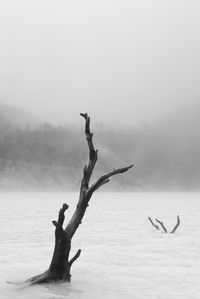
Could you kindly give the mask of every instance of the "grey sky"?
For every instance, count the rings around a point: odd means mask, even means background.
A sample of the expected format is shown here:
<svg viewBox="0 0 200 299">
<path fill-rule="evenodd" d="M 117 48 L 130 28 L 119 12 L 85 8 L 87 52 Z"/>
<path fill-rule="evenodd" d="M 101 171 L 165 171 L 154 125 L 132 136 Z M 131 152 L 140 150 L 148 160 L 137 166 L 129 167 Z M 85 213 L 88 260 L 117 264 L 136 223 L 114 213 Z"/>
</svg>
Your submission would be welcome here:
<svg viewBox="0 0 200 299">
<path fill-rule="evenodd" d="M 129 124 L 139 120 L 151 119 L 172 110 L 176 107 L 199 99 L 200 93 L 199 75 L 200 71 L 200 4 L 199 0 L 96 0 L 12 0 L 0 0 L 0 98 L 3 102 L 25 108 L 44 118 L 54 121 L 76 123 L 79 119 L 79 112 L 87 111 L 97 120 L 116 122 L 120 119 L 120 123 Z"/>
</svg>

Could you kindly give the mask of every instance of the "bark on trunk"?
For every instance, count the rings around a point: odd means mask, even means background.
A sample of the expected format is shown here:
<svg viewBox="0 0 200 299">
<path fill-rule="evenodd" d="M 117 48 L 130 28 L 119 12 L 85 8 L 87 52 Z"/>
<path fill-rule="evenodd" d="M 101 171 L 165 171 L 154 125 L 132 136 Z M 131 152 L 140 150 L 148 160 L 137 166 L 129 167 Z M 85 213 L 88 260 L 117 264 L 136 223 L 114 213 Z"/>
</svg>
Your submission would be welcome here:
<svg viewBox="0 0 200 299">
<path fill-rule="evenodd" d="M 133 165 L 127 167 L 115 169 L 112 171 L 100 177 L 94 184 L 90 186 L 90 179 L 92 175 L 98 156 L 98 151 L 94 147 L 92 138 L 94 134 L 90 132 L 90 117 L 86 114 L 80 114 L 85 120 L 85 133 L 89 151 L 89 160 L 88 164 L 84 166 L 83 173 L 83 177 L 81 183 L 79 199 L 77 206 L 73 215 L 71 219 L 65 228 L 63 228 L 65 216 L 65 212 L 68 208 L 68 204 L 63 204 L 62 208 L 60 209 L 57 221 L 52 221 L 55 227 L 55 243 L 53 256 L 48 270 L 41 274 L 33 277 L 28 280 L 26 280 L 32 284 L 47 283 L 57 281 L 70 281 L 71 277 L 70 271 L 71 267 L 74 262 L 81 254 L 81 250 L 79 249 L 73 258 L 69 259 L 69 256 L 71 248 L 71 241 L 77 229 L 81 223 L 93 193 L 99 188 L 103 185 L 109 182 L 109 178 L 117 174 L 123 173 L 129 170 Z"/>
</svg>

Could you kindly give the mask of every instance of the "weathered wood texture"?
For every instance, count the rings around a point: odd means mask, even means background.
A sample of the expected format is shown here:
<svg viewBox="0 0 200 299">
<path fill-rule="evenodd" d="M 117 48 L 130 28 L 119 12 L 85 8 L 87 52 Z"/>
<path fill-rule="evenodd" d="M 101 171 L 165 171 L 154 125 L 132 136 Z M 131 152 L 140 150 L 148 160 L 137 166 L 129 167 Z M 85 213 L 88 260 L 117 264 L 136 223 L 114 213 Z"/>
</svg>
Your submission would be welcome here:
<svg viewBox="0 0 200 299">
<path fill-rule="evenodd" d="M 59 212 L 57 221 L 52 221 L 55 227 L 55 243 L 53 256 L 48 270 L 41 274 L 33 277 L 27 281 L 33 284 L 44 283 L 58 281 L 70 281 L 71 277 L 70 271 L 73 263 L 80 256 L 81 250 L 79 249 L 73 258 L 69 259 L 69 256 L 71 248 L 71 241 L 77 229 L 81 223 L 93 193 L 99 188 L 108 182 L 111 177 L 117 174 L 123 173 L 129 170 L 133 165 L 127 167 L 115 169 L 112 171 L 100 177 L 95 183 L 90 186 L 90 180 L 95 166 L 98 158 L 98 150 L 95 149 L 93 142 L 93 133 L 90 132 L 90 118 L 86 113 L 81 115 L 85 120 L 85 133 L 89 151 L 89 159 L 88 164 L 84 166 L 83 173 L 83 177 L 81 182 L 79 198 L 77 206 L 73 215 L 71 219 L 64 229 L 63 227 L 65 216 L 65 212 L 68 208 L 68 205 L 64 203 L 62 207 Z"/>
</svg>

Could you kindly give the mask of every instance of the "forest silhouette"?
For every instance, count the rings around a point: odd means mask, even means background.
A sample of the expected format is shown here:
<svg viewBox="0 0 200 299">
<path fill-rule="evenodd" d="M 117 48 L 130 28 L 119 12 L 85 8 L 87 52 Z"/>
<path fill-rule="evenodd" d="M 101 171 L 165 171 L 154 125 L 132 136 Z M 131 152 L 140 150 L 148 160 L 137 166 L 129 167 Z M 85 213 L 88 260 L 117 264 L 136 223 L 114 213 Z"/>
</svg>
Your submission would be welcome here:
<svg viewBox="0 0 200 299">
<path fill-rule="evenodd" d="M 135 163 L 134 170 L 125 176 L 114 177 L 112 186 L 107 186 L 113 190 L 148 191 L 199 191 L 200 165 L 200 141 L 198 137 L 198 130 L 200 123 L 200 105 L 197 103 L 177 110 L 172 114 L 151 123 L 143 123 L 134 127 L 108 126 L 93 122 L 93 127 L 95 132 L 94 139 L 98 149 L 100 150 L 99 162 L 94 178 L 114 167 L 120 167 L 130 161 Z M 0 134 L 0 190 L 53 190 L 57 191 L 70 190 L 76 190 L 80 183 L 81 177 L 80 171 L 83 166 L 83 161 L 87 162 L 87 152 L 85 148 L 82 128 L 66 126 L 58 126 L 47 123 L 35 126 L 20 126 L 1 121 Z"/>
</svg>

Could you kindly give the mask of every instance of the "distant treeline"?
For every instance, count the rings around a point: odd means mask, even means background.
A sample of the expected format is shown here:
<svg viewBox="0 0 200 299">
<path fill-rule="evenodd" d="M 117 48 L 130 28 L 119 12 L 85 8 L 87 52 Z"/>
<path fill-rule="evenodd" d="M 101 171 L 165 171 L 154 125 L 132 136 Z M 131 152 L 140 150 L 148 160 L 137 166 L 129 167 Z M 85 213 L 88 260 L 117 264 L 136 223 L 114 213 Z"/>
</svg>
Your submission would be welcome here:
<svg viewBox="0 0 200 299">
<path fill-rule="evenodd" d="M 0 186 L 4 189 L 34 189 L 46 189 L 73 188 L 78 183 L 82 164 L 85 159 L 83 147 L 81 144 L 80 133 L 78 130 L 65 127 L 56 127 L 49 124 L 44 124 L 34 129 L 27 128 L 23 129 L 4 128 L 0 132 Z"/>
<path fill-rule="evenodd" d="M 200 190 L 200 141 L 199 136 L 200 118 L 199 105 L 194 109 L 182 109 L 162 120 L 158 120 L 152 124 L 143 124 L 135 128 L 108 127 L 92 123 L 92 129 L 94 133 L 94 142 L 99 151 L 99 158 L 95 172 L 94 178 L 114 168 L 121 167 L 134 163 L 135 167 L 128 174 L 111 179 L 112 183 L 104 187 L 116 190 L 128 190 L 145 191 L 149 190 L 184 191 Z M 4 127 L 0 128 L 0 189 L 7 190 L 78 190 L 82 174 L 82 169 L 88 158 L 87 146 L 84 134 L 84 129 L 64 126 L 54 126 L 50 124 L 44 124 L 35 128 L 25 128 L 21 129 Z"/>
</svg>

